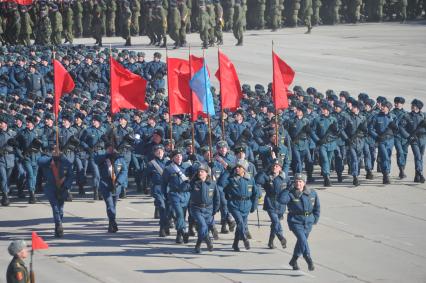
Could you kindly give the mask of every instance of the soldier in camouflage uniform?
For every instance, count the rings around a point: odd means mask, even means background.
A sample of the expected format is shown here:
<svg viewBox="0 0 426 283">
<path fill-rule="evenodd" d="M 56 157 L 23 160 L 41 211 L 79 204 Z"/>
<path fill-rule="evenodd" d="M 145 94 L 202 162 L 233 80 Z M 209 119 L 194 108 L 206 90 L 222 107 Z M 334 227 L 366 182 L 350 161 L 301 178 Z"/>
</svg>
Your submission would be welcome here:
<svg viewBox="0 0 426 283">
<path fill-rule="evenodd" d="M 36 44 L 43 45 L 50 45 L 51 41 L 51 37 L 52 31 L 51 22 L 48 16 L 48 12 L 47 8 L 45 8 L 40 11 L 40 20 L 37 25 L 36 40 Z"/>
<path fill-rule="evenodd" d="M 254 15 L 254 16 L 256 20 L 256 24 L 255 28 L 259 30 L 263 30 L 265 27 L 265 19 L 266 1 L 264 0 L 256 0 L 256 12 Z"/>
<path fill-rule="evenodd" d="M 155 3 L 152 1 L 145 1 L 143 4 L 144 9 L 143 10 L 143 14 L 145 30 L 146 34 L 150 40 L 149 44 L 147 45 L 155 45 L 157 42 L 155 33 L 154 20 L 153 16 L 155 7 L 154 6 Z"/>
<path fill-rule="evenodd" d="M 141 9 L 140 0 L 130 0 L 130 7 L 132 16 L 131 17 L 131 34 L 132 36 L 136 36 L 139 35 L 139 21 L 140 13 Z"/>
<path fill-rule="evenodd" d="M 163 42 L 161 46 L 159 46 L 165 48 L 167 43 L 167 30 L 168 26 L 167 21 L 167 11 L 163 6 L 161 2 L 158 2 L 157 5 L 154 10 L 153 15 L 153 21 L 154 31 L 156 38 L 157 46 L 161 44 L 161 42 Z"/>
<path fill-rule="evenodd" d="M 28 12 L 27 6 L 21 6 L 21 28 L 20 32 L 19 39 L 20 44 L 28 46 L 32 44 L 30 38 L 33 32 L 33 23 L 30 16 Z"/>
<path fill-rule="evenodd" d="M 315 26 L 322 24 L 322 21 L 320 17 L 320 9 L 322 5 L 322 4 L 321 0 L 313 0 L 313 25 L 317 25 Z"/>
<path fill-rule="evenodd" d="M 267 3 L 271 6 L 269 7 L 270 19 L 270 26 L 272 31 L 275 31 L 280 27 L 281 23 L 281 16 L 282 12 L 280 8 L 279 0 L 272 0 Z"/>
<path fill-rule="evenodd" d="M 57 5 L 53 4 L 50 9 L 50 17 L 52 29 L 51 41 L 53 45 L 58 45 L 62 44 L 62 33 L 63 29 L 62 16 L 59 11 Z"/>
<path fill-rule="evenodd" d="M 62 8 L 63 6 L 63 10 L 64 30 L 64 34 L 65 42 L 63 43 L 68 43 L 72 44 L 73 42 L 73 11 L 69 2 L 64 2 Z"/>
<path fill-rule="evenodd" d="M 92 21 L 93 7 L 92 0 L 84 0 L 83 5 L 83 36 L 86 37 L 91 37 L 93 33 L 92 30 Z"/>
<path fill-rule="evenodd" d="M 202 46 L 205 50 L 206 49 L 208 48 L 209 38 L 209 16 L 206 9 L 205 0 L 199 0 L 199 13 L 198 11 L 199 19 L 199 29 L 200 37 L 202 41 Z"/>
<path fill-rule="evenodd" d="M 175 41 L 174 46 L 174 48 L 178 48 L 180 46 L 179 37 L 179 31 L 181 27 L 181 19 L 179 11 L 177 5 L 177 0 L 170 0 L 169 3 L 169 13 L 168 15 L 169 19 L 168 23 L 170 24 L 168 25 L 169 31 L 169 35 L 171 39 Z"/>
<path fill-rule="evenodd" d="M 186 4 L 186 0 L 178 0 L 178 2 L 177 3 L 181 21 L 181 23 L 179 31 L 179 39 L 180 47 L 186 46 L 186 35 L 187 25 L 189 21 L 189 10 Z"/>
<path fill-rule="evenodd" d="M 221 6 L 220 0 L 213 0 L 216 19 L 215 34 L 216 39 L 216 43 L 219 45 L 223 45 L 223 34 L 222 30 L 224 26 L 223 11 L 222 4 Z"/>
<path fill-rule="evenodd" d="M 224 30 L 227 32 L 233 29 L 233 24 L 234 10 L 235 0 L 223 0 L 224 15 L 224 19 L 225 23 Z"/>
<path fill-rule="evenodd" d="M 234 23 L 233 28 L 233 32 L 234 36 L 237 40 L 237 42 L 236 46 L 242 46 L 243 44 L 243 15 L 244 9 L 242 4 L 242 0 L 235 0 L 234 11 L 234 16 L 233 21 Z"/>
<path fill-rule="evenodd" d="M 121 34 L 122 38 L 126 40 L 125 45 L 126 46 L 131 46 L 131 26 L 132 12 L 130 8 L 130 4 L 128 1 L 124 1 L 123 4 L 123 9 L 121 13 L 122 19 L 122 27 Z"/>
<path fill-rule="evenodd" d="M 92 20 L 91 27 L 92 25 L 92 37 L 97 41 L 94 43 L 99 45 L 97 46 L 102 46 L 103 25 L 102 18 L 102 8 L 100 5 L 96 5 L 94 6 L 93 7 L 93 14 L 91 18 Z"/>
<path fill-rule="evenodd" d="M 209 46 L 214 46 L 215 38 L 215 28 L 216 24 L 215 9 L 212 0 L 205 0 L 206 2 L 206 9 L 208 16 L 208 22 L 209 20 L 208 28 Z"/>
<path fill-rule="evenodd" d="M 308 29 L 306 33 L 308 34 L 310 33 L 312 28 L 311 20 L 312 12 L 313 14 L 312 7 L 312 0 L 302 0 L 302 16 L 304 24 L 307 26 L 307 30 Z"/>
<path fill-rule="evenodd" d="M 292 10 L 291 15 L 290 26 L 295 27 L 299 26 L 298 25 L 298 16 L 301 4 L 301 0 L 292 0 L 291 3 L 292 8 L 290 9 Z"/>
<path fill-rule="evenodd" d="M 349 8 L 349 21 L 353 23 L 358 23 L 360 19 L 360 11 L 362 3 L 362 0 L 349 0 L 348 5 L 349 5 L 348 10 Z"/>
<path fill-rule="evenodd" d="M 83 24 L 82 20 L 83 14 L 83 6 L 81 0 L 76 0 L 72 2 L 72 6 L 74 18 L 74 36 L 76 37 L 80 37 L 82 36 L 83 28 Z"/>
<path fill-rule="evenodd" d="M 110 37 L 111 36 L 115 36 L 116 34 L 116 17 L 117 5 L 116 0 L 107 0 L 106 3 L 106 35 Z"/>
<path fill-rule="evenodd" d="M 14 3 L 8 3 L 9 5 L 9 11 L 8 15 L 6 19 L 5 36 L 7 42 L 12 45 L 16 45 L 18 42 L 19 37 L 21 28 L 21 23 L 20 14 L 18 10 L 18 6 Z"/>
</svg>

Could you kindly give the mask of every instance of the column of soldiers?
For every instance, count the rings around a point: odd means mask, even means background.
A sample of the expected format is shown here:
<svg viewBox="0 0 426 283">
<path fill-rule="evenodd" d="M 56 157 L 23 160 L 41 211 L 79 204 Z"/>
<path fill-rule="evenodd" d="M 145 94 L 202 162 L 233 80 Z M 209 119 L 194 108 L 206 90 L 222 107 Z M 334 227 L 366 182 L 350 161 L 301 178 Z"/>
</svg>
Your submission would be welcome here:
<svg viewBox="0 0 426 283">
<path fill-rule="evenodd" d="M 59 45 L 63 43 L 73 43 L 74 37 L 93 37 L 97 45 L 102 46 L 102 36 L 122 36 L 126 46 L 131 46 L 131 37 L 145 35 L 150 39 L 150 44 L 166 47 L 166 33 L 174 42 L 175 49 L 186 45 L 186 32 L 199 32 L 203 48 L 217 44 L 223 44 L 222 31 L 228 32 L 232 31 L 239 45 L 243 45 L 243 34 L 246 29 L 260 29 L 269 28 L 273 31 L 283 27 L 295 27 L 305 25 L 310 33 L 312 26 L 323 24 L 370 22 L 397 20 L 403 22 L 420 18 L 425 16 L 426 2 L 419 0 L 374 0 L 370 1 L 354 0 L 200 0 L 80 0 L 54 1 L 39 0 L 32 5 L 22 6 L 15 3 L 0 2 L 0 44 L 23 44 L 29 46 L 33 39 L 35 44 L 46 45 Z"/>
<path fill-rule="evenodd" d="M 284 248 L 286 241 L 280 221 L 289 199 L 287 186 L 302 188 L 305 183 L 314 183 L 316 178 L 320 178 L 326 188 L 345 181 L 346 169 L 354 187 L 374 178 L 375 170 L 381 173 L 383 185 L 391 182 L 391 158 L 394 148 L 397 154 L 398 179 L 406 179 L 407 154 L 410 147 L 414 155 L 415 169 L 414 183 L 424 183 L 423 158 L 426 146 L 426 117 L 421 100 L 415 99 L 410 102 L 410 111 L 404 110 L 405 98 L 396 96 L 392 102 L 380 96 L 374 100 L 364 93 L 354 97 L 344 90 L 337 95 L 329 89 L 324 95 L 311 86 L 305 90 L 298 86 L 294 87 L 289 108 L 276 114 L 271 99 L 271 87 L 242 85 L 241 108 L 234 112 L 224 111 L 224 132 L 219 114 L 212 118 L 210 130 L 206 118 L 199 117 L 194 126 L 194 144 L 189 117 L 182 115 L 169 117 L 164 79 L 166 67 L 159 53 L 155 53 L 152 61 L 146 62 L 144 53 L 93 48 L 67 46 L 56 52 L 56 56 L 75 79 L 77 89 L 61 99 L 57 144 L 53 110 L 51 53 L 42 53 L 42 47 L 0 47 L 0 175 L 3 207 L 9 205 L 11 194 L 23 200 L 29 192 L 28 203 L 37 203 L 36 194 L 43 190 L 52 207 L 56 237 L 63 237 L 63 208 L 65 201 L 72 201 L 74 183 L 81 198 L 91 191 L 91 197 L 105 200 L 109 222 L 108 232 L 115 233 L 119 229 L 116 218 L 118 197 L 125 197 L 130 188 L 136 187 L 136 192 L 152 194 L 159 221 L 159 237 L 171 235 L 171 227 L 176 229 L 176 243 L 184 243 L 197 233 L 195 252 L 201 252 L 201 244 L 205 242 L 209 251 L 213 249 L 210 233 L 217 240 L 219 232 L 215 226 L 214 218 L 220 219 L 220 233 L 236 232 L 232 248 L 238 252 L 240 240 L 248 250 L 251 236 L 247 224 L 247 217 L 257 209 L 257 201 L 263 190 L 266 194 L 264 207 L 271 219 L 271 228 L 268 246 L 273 249 L 275 237 Z M 124 110 L 114 116 L 109 115 L 108 56 L 113 56 L 125 67 L 150 81 L 147 99 L 150 106 L 148 111 Z M 308 231 L 293 226 L 292 230 L 301 242 L 295 255 L 307 255 L 306 261 L 312 263 L 306 241 Z M 305 215 L 299 215 L 287 204 L 292 216 L 304 219 L 311 225 L 319 219 L 319 202 Z M 216 110 L 220 114 L 218 93 L 213 89 Z M 295 197 L 300 198 L 313 192 L 307 191 L 301 194 L 294 191 Z M 22 56 L 14 57 L 18 54 L 31 54 L 28 58 Z M 134 183 L 129 181 L 129 176 L 134 176 Z M 293 268 L 298 267 L 293 259 Z"/>
</svg>

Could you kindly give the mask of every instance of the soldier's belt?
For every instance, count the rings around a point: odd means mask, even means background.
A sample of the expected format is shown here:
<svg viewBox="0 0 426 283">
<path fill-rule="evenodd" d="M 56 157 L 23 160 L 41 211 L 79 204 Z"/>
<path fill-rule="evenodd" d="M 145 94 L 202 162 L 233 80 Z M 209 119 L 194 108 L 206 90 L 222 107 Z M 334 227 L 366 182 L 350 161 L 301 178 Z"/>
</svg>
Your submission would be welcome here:
<svg viewBox="0 0 426 283">
<path fill-rule="evenodd" d="M 205 208 L 210 207 L 213 205 L 211 204 L 199 203 L 195 203 L 191 202 L 190 204 L 191 206 L 195 206 L 201 208 Z"/>
<path fill-rule="evenodd" d="M 231 200 L 236 201 L 243 201 L 248 200 L 251 198 L 249 197 L 245 197 L 235 196 L 231 198 Z"/>
<path fill-rule="evenodd" d="M 298 215 L 299 216 L 309 216 L 313 213 L 311 212 L 306 212 L 308 211 L 302 212 L 292 212 L 290 210 L 288 214 L 294 216 Z"/>
</svg>

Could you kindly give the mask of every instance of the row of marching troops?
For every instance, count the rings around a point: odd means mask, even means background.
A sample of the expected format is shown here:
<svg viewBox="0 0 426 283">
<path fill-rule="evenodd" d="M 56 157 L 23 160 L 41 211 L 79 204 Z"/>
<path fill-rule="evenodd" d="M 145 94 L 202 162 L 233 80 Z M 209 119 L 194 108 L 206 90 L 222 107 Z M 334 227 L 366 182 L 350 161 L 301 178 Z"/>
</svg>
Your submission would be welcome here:
<svg viewBox="0 0 426 283">
<path fill-rule="evenodd" d="M 290 216 L 297 216 L 302 224 L 311 225 L 319 220 L 319 205 L 314 192 L 308 189 L 301 194 L 294 192 L 299 183 L 313 183 L 320 175 L 325 187 L 332 186 L 331 175 L 336 174 L 338 183 L 345 182 L 345 166 L 355 188 L 359 186 L 363 166 L 366 179 L 374 179 L 373 170 L 377 162 L 377 171 L 381 172 L 384 184 L 390 184 L 391 160 L 392 152 L 396 149 L 400 180 L 406 178 L 405 170 L 408 150 L 412 149 L 415 165 L 414 183 L 424 183 L 423 159 L 426 143 L 426 117 L 422 111 L 423 103 L 418 98 L 406 103 L 404 97 L 396 97 L 391 101 L 381 96 L 373 99 L 363 92 L 355 97 L 343 90 L 338 94 L 328 89 L 324 95 L 311 86 L 305 90 L 299 86 L 294 87 L 289 108 L 276 112 L 271 101 L 271 84 L 266 88 L 259 84 L 252 89 L 249 85 L 242 85 L 243 98 L 239 109 L 233 112 L 225 110 L 222 117 L 219 105 L 219 94 L 212 88 L 217 114 L 211 118 L 210 128 L 207 118 L 200 117 L 194 124 L 194 132 L 188 116 L 180 115 L 170 117 L 164 87 L 165 64 L 161 60 L 161 54 L 155 53 L 154 59 L 140 68 L 143 76 L 150 78 L 149 111 L 125 110 L 112 117 L 109 113 L 108 80 L 103 80 L 101 71 L 110 53 L 125 66 L 134 66 L 137 57 L 145 57 L 127 51 L 87 49 L 82 46 L 60 50 L 55 55 L 72 74 L 77 86 L 73 92 L 61 98 L 58 131 L 52 113 L 53 97 L 49 71 L 44 74 L 43 68 L 51 68 L 51 54 L 45 54 L 44 62 L 37 53 L 43 49 L 31 48 L 35 58 L 15 57 L 17 50 L 26 50 L 25 47 L 0 49 L 7 62 L 1 66 L 2 74 L 0 78 L 8 83 L 0 91 L 0 174 L 3 206 L 10 205 L 11 188 L 15 189 L 18 198 L 25 198 L 29 192 L 29 203 L 35 203 L 37 190 L 44 183 L 44 191 L 53 209 L 56 236 L 63 236 L 63 207 L 66 200 L 71 201 L 75 182 L 80 196 L 84 196 L 89 188 L 94 199 L 105 199 L 109 221 L 108 232 L 117 232 L 116 211 L 117 198 L 126 196 L 129 188 L 136 187 L 136 191 L 152 195 L 160 219 L 159 236 L 168 236 L 171 226 L 177 229 L 176 243 L 187 242 L 197 226 L 198 233 L 196 252 L 200 251 L 201 241 L 207 241 L 208 249 L 212 248 L 209 230 L 216 239 L 218 234 L 213 221 L 215 212 L 220 212 L 220 233 L 236 232 L 233 249 L 239 251 L 238 242 L 242 240 L 246 248 L 250 248 L 247 215 L 256 210 L 258 197 L 265 191 L 264 209 L 268 212 L 272 222 L 269 246 L 274 247 L 274 238 L 278 237 L 282 247 L 287 245 L 280 222 L 287 205 Z M 295 250 L 295 255 L 308 254 L 307 236 L 309 229 L 302 232 L 294 228 L 299 244 Z M 46 81 L 46 93 L 35 91 L 27 81 Z M 23 69 L 25 74 L 32 75 L 33 80 L 16 80 Z M 161 76 L 151 72 L 154 67 L 162 71 Z M 320 173 L 313 174 L 316 163 L 320 168 Z M 303 205 L 307 210 L 297 206 L 304 197 Z M 80 54 L 84 54 L 84 63 L 79 59 Z M 409 103 L 410 110 L 403 109 Z M 135 178 L 129 183 L 129 175 Z"/>
<path fill-rule="evenodd" d="M 232 31 L 239 45 L 243 45 L 243 34 L 246 29 L 262 29 L 269 28 L 273 31 L 285 26 L 295 27 L 299 25 L 306 25 L 309 33 L 313 26 L 323 24 L 352 23 L 367 21 L 399 20 L 403 22 L 424 16 L 426 5 L 425 0 L 374 0 L 370 1 L 354 0 L 243 0 L 132 0 L 87 0 L 55 1 L 37 0 L 31 5 L 21 6 L 13 2 L 0 2 L 0 42 L 7 44 L 23 44 L 30 45 L 33 38 L 35 44 L 54 45 L 73 42 L 74 37 L 93 37 L 98 45 L 102 46 L 102 36 L 120 36 L 124 38 L 126 46 L 131 46 L 131 36 L 147 35 L 150 40 L 149 44 L 165 47 L 167 43 L 167 33 L 174 42 L 175 48 L 186 46 L 186 33 L 199 32 L 203 48 L 223 43 L 223 32 Z"/>
</svg>

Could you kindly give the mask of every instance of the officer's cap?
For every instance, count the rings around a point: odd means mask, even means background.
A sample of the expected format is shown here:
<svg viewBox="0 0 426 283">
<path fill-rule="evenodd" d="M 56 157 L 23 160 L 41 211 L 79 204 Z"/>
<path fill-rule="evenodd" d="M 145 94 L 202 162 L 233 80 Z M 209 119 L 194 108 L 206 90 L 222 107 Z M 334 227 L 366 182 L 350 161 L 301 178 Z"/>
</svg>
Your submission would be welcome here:
<svg viewBox="0 0 426 283">
<path fill-rule="evenodd" d="M 244 169 L 246 172 L 248 169 L 248 165 L 249 167 L 248 161 L 241 159 L 237 161 L 236 166 L 236 167 L 240 167 Z"/>
<path fill-rule="evenodd" d="M 203 146 L 201 149 L 202 154 L 206 154 L 205 153 L 210 151 L 210 150 L 209 146 Z"/>
<path fill-rule="evenodd" d="M 296 181 L 299 180 L 303 180 L 301 181 L 306 182 L 306 175 L 301 173 L 297 173 L 294 177 L 295 182 Z"/>
<path fill-rule="evenodd" d="M 422 109 L 424 104 L 423 103 L 423 102 L 417 99 L 415 99 L 410 103 L 415 106 L 421 110 Z"/>
<path fill-rule="evenodd" d="M 20 252 L 25 248 L 28 246 L 24 240 L 16 240 L 12 242 L 11 242 L 8 247 L 8 251 L 11 256 L 15 256 L 16 255 Z"/>
<path fill-rule="evenodd" d="M 276 165 L 279 165 L 282 169 L 283 162 L 284 161 L 278 158 L 277 158 L 273 160 L 271 164 L 271 168 L 272 168 Z"/>
<path fill-rule="evenodd" d="M 163 137 L 164 133 L 162 129 L 160 128 L 156 128 L 153 132 L 153 134 L 157 135 L 161 137 Z"/>
<path fill-rule="evenodd" d="M 404 104 L 405 103 L 405 99 L 402 97 L 395 97 L 394 99 L 394 103 L 399 103 Z"/>
<path fill-rule="evenodd" d="M 202 162 L 198 168 L 198 171 L 204 171 L 208 173 L 209 175 L 210 171 L 210 167 L 207 165 L 209 164 L 203 163 Z"/>
<path fill-rule="evenodd" d="M 224 147 L 228 148 L 228 146 L 227 142 L 222 140 L 222 141 L 217 142 L 216 147 L 219 148 L 224 148 Z"/>
<path fill-rule="evenodd" d="M 153 149 L 155 151 L 160 149 L 164 150 L 164 146 L 162 144 L 158 144 L 154 146 Z"/>
<path fill-rule="evenodd" d="M 235 146 L 234 150 L 235 154 L 237 154 L 241 152 L 244 152 L 245 154 L 246 149 L 246 145 L 244 144 L 240 144 L 236 146 Z"/>
<path fill-rule="evenodd" d="M 341 91 L 339 94 L 340 97 L 345 97 L 343 98 L 348 99 L 350 95 L 348 91 Z"/>
<path fill-rule="evenodd" d="M 170 157 L 172 158 L 179 154 L 181 154 L 182 156 L 183 152 L 182 149 L 178 148 L 176 149 L 175 149 L 170 153 Z"/>
</svg>

